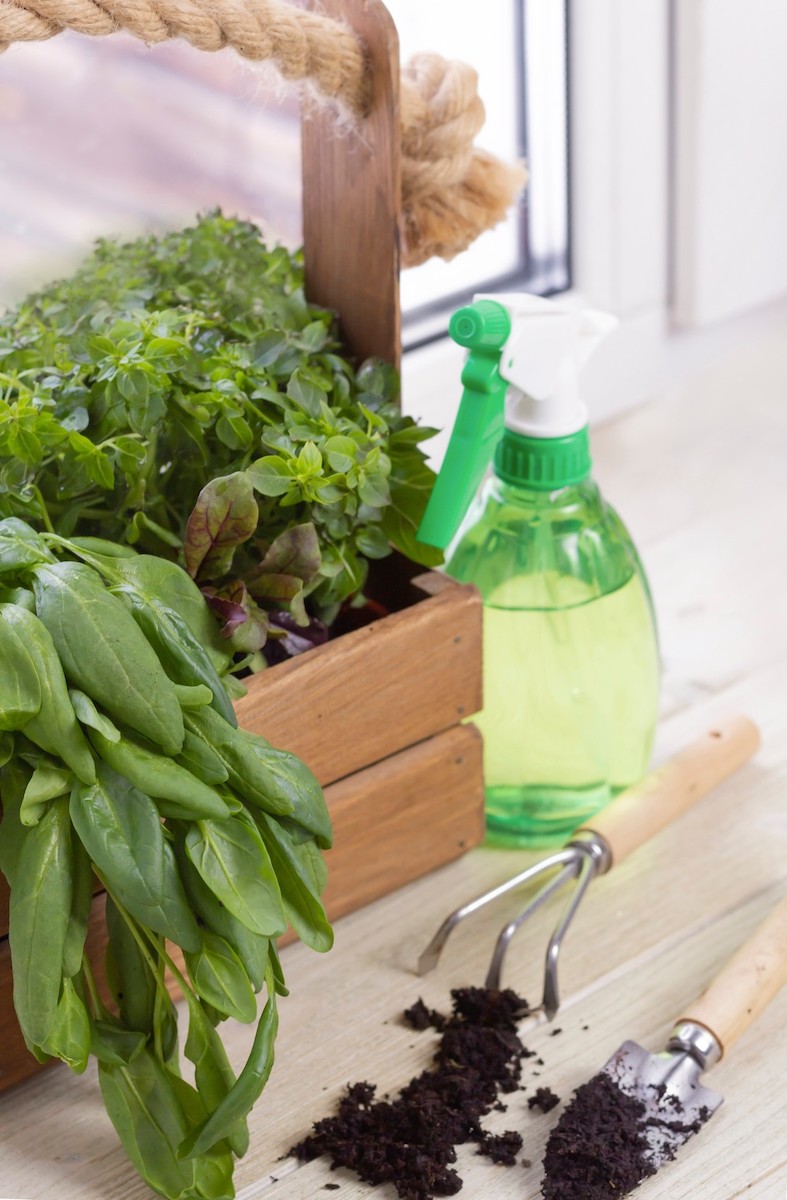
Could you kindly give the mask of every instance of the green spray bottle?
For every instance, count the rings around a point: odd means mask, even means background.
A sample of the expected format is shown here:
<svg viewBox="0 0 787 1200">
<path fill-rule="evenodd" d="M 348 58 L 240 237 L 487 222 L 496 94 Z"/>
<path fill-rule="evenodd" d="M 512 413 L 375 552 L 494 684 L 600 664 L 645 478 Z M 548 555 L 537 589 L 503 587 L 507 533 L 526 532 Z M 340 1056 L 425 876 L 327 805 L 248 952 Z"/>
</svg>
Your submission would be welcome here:
<svg viewBox="0 0 787 1200">
<path fill-rule="evenodd" d="M 464 392 L 445 459 L 417 536 L 421 541 L 447 550 L 446 573 L 479 587 L 484 605 L 484 708 L 475 719 L 483 735 L 488 845 L 543 847 L 557 844 L 647 770 L 658 713 L 659 657 L 652 603 L 640 560 L 626 528 L 591 480 L 587 412 L 579 397 L 579 373 L 588 355 L 617 322 L 606 314 L 568 309 L 543 298 L 523 294 L 481 297 L 453 315 L 450 336 L 470 351 L 462 376 Z M 493 457 L 493 472 L 478 492 Z"/>
</svg>

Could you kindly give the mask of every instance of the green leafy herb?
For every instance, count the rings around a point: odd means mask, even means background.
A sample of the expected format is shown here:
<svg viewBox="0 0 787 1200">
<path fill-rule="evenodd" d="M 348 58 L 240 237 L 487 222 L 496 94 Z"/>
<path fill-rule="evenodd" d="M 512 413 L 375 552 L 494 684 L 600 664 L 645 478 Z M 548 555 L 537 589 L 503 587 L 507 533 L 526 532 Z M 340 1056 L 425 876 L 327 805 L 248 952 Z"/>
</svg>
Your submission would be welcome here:
<svg viewBox="0 0 787 1200">
<path fill-rule="evenodd" d="M 332 841 L 329 815 L 318 782 L 299 759 L 238 728 L 218 669 L 228 665 L 196 584 L 178 565 L 89 537 L 73 541 L 10 518 L 0 520 L 0 555 L 7 551 L 0 610 L 0 780 L 0 865 L 11 888 L 9 934 L 17 1016 L 31 1053 L 42 1063 L 56 1056 L 80 1074 L 94 1054 L 107 1111 L 134 1165 L 148 1184 L 169 1200 L 231 1200 L 233 1163 L 249 1146 L 246 1118 L 273 1066 L 277 997 L 287 994 L 274 939 L 291 923 L 307 945 L 328 950 L 332 935 L 319 897 L 327 877 L 320 850 Z M 267 552 L 272 575 L 303 578 L 315 570 L 314 539 L 298 526 L 279 535 Z M 226 1017 L 253 1022 L 262 989 L 267 993 L 247 1063 L 236 1079 L 216 1028 Z M 96 877 L 105 893 L 107 994 L 98 989 L 85 948 Z M 181 1078 L 178 1015 L 167 988 L 173 976 L 189 1007 L 188 1036 L 182 1050 L 194 1066 L 194 1086 Z M 185 951 L 186 973 L 169 956 L 169 941 Z"/>
<path fill-rule="evenodd" d="M 31 296 L 0 319 L 0 515 L 43 524 L 66 536 L 91 536 L 99 527 L 106 538 L 181 561 L 212 597 L 231 650 L 254 652 L 271 636 L 282 637 L 275 615 L 289 613 L 304 630 L 316 620 L 331 622 L 343 602 L 363 587 L 369 560 L 387 555 L 392 544 L 417 561 L 433 565 L 441 556 L 414 538 L 433 480 L 418 443 L 431 434 L 397 411 L 398 379 L 391 367 L 372 362 L 357 368 L 341 355 L 334 314 L 304 301 L 302 256 L 265 245 L 256 226 L 213 212 L 183 231 L 122 244 L 105 241 L 72 277 Z M 0 546 L 0 572 L 41 552 L 21 535 Z M 279 538 L 295 528 L 309 550 L 283 565 Z"/>
</svg>

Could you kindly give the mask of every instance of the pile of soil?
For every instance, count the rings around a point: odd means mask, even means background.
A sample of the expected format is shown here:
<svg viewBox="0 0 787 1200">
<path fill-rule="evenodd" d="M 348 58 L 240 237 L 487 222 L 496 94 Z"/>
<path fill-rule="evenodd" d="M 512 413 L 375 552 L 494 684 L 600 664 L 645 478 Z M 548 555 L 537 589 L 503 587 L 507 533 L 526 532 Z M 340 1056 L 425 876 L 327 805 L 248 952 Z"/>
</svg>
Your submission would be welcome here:
<svg viewBox="0 0 787 1200">
<path fill-rule="evenodd" d="M 333 1167 L 347 1167 L 369 1184 L 393 1183 L 401 1200 L 428 1200 L 435 1196 L 452 1196 L 462 1189 L 462 1180 L 452 1165 L 456 1160 L 456 1145 L 476 1141 L 480 1153 L 503 1165 L 514 1165 L 523 1140 L 516 1130 L 493 1136 L 482 1129 L 479 1121 L 494 1108 L 503 1108 L 498 1095 L 513 1092 L 519 1087 L 523 1060 L 534 1055 L 523 1046 L 516 1032 L 517 1023 L 528 1011 L 528 1004 L 510 989 L 495 991 L 479 988 L 465 988 L 452 991 L 452 1013 L 448 1018 L 419 1002 L 405 1013 L 407 1024 L 416 1029 L 434 1028 L 441 1034 L 431 1067 L 412 1080 L 395 1100 L 376 1099 L 376 1086 L 365 1082 L 353 1084 L 339 1103 L 338 1115 L 315 1122 L 312 1133 L 288 1152 L 308 1161 L 325 1154 Z"/>
<path fill-rule="evenodd" d="M 458 1194 L 464 1184 L 454 1167 L 458 1144 L 476 1142 L 477 1153 L 500 1165 L 514 1166 L 522 1148 L 522 1136 L 514 1130 L 495 1135 L 482 1129 L 480 1120 L 490 1112 L 507 1110 L 499 1096 L 519 1090 L 524 1059 L 543 1065 L 543 1060 L 524 1047 L 517 1034 L 517 1023 L 530 1012 L 526 1001 L 509 989 L 462 988 L 452 991 L 452 1013 L 447 1016 L 418 1001 L 404 1013 L 404 1021 L 414 1030 L 434 1029 L 441 1035 L 430 1067 L 408 1083 L 396 1099 L 377 1098 L 375 1085 L 365 1082 L 352 1084 L 340 1101 L 337 1114 L 314 1123 L 311 1134 L 288 1151 L 305 1162 L 326 1155 L 334 1168 L 347 1167 L 370 1186 L 391 1182 L 401 1200 L 425 1200 Z M 662 1156 L 672 1158 L 687 1136 L 700 1128 L 710 1114 L 705 1110 L 689 1125 L 676 1097 L 656 1088 L 659 1113 L 650 1112 L 640 1100 L 627 1094 L 603 1071 L 577 1090 L 549 1137 L 544 1160 L 543 1200 L 611 1200 L 628 1195 L 657 1170 L 648 1159 L 649 1135 L 656 1136 Z M 527 1101 L 530 1111 L 551 1112 L 561 1100 L 549 1087 L 539 1086 Z M 325 1184 L 326 1190 L 338 1190 L 339 1184 Z"/>
</svg>

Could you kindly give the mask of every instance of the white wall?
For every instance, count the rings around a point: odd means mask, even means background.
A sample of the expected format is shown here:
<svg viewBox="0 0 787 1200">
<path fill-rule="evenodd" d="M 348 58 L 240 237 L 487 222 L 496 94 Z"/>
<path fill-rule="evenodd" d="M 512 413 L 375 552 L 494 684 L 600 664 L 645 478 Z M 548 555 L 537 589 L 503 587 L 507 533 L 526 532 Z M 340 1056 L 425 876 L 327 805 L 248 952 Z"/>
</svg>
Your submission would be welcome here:
<svg viewBox="0 0 787 1200">
<path fill-rule="evenodd" d="M 686 0 L 675 4 L 674 52 L 675 222 L 674 312 L 681 326 L 703 327 L 783 296 L 787 287 L 787 69 L 787 5 L 781 0 Z"/>
</svg>

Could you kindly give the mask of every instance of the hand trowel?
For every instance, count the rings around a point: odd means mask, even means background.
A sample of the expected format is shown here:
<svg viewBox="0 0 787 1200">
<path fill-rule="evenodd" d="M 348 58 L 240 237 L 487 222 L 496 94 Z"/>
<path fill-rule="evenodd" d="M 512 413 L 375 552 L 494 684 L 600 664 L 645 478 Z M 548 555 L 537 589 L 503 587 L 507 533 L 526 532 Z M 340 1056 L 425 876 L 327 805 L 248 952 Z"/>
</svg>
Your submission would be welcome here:
<svg viewBox="0 0 787 1200">
<path fill-rule="evenodd" d="M 595 1200 L 626 1195 L 676 1155 L 681 1146 L 697 1133 L 722 1104 L 723 1098 L 700 1082 L 705 1071 L 715 1065 L 767 1006 L 787 980 L 787 900 L 786 896 L 673 1028 L 664 1051 L 653 1055 L 632 1041 L 625 1041 L 593 1080 L 579 1088 L 549 1138 L 545 1160 L 544 1200 Z"/>
</svg>

